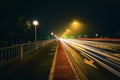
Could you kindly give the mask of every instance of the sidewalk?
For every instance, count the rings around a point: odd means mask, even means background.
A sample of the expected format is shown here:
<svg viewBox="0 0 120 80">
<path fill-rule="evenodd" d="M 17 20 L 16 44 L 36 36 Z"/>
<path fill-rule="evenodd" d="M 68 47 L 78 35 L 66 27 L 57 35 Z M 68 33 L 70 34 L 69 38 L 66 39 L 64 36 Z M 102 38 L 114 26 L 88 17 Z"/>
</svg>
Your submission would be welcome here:
<svg viewBox="0 0 120 80">
<path fill-rule="evenodd" d="M 75 80 L 75 78 L 71 67 L 66 55 L 65 54 L 64 50 L 63 49 L 62 45 L 60 41 L 58 41 L 58 47 L 56 53 L 56 54 L 54 61 L 55 59 L 54 64 L 53 68 L 54 66 L 53 72 L 53 76 L 51 80 Z"/>
<path fill-rule="evenodd" d="M 17 59 L 1 67 L 0 68 L 0 80 L 48 80 L 49 76 L 49 72 L 50 72 L 54 56 L 56 48 L 56 43 L 55 41 L 49 44 L 44 46 L 45 47 L 40 48 L 37 50 L 30 53 L 26 55 L 25 56 L 21 61 L 21 59 Z"/>
</svg>

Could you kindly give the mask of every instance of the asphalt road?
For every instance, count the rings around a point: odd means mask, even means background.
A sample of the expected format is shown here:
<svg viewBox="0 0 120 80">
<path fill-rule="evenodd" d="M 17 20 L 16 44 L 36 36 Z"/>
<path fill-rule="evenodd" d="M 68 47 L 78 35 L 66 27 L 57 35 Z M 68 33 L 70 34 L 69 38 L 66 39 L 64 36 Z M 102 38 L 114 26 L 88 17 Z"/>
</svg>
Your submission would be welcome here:
<svg viewBox="0 0 120 80">
<path fill-rule="evenodd" d="M 110 43 L 99 41 L 101 42 L 93 41 L 78 40 L 72 39 L 61 39 L 60 41 L 66 56 L 71 66 L 74 75 L 77 80 L 120 80 L 120 45 L 119 43 L 115 43 L 109 42 Z M 17 59 L 1 67 L 0 68 L 0 80 L 48 80 L 51 69 L 53 63 L 53 59 L 55 54 L 57 42 L 53 42 L 43 47 L 38 50 L 33 52 L 28 55 L 24 56 L 24 58 L 23 60 Z M 57 62 L 58 58 L 61 60 L 55 64 L 60 63 L 64 63 L 65 61 L 66 60 L 62 60 L 63 56 L 63 54 L 60 58 L 59 56 L 64 53 L 58 47 L 59 55 L 56 59 Z M 71 79 L 69 80 L 73 80 L 75 79 Z M 60 71 L 59 69 L 58 71 Z M 56 73 L 55 75 L 57 75 Z M 67 72 L 66 73 L 67 75 Z M 58 74 L 59 76 L 59 73 Z"/>
<path fill-rule="evenodd" d="M 63 45 L 64 49 L 69 60 L 73 66 L 73 70 L 75 70 L 77 75 L 78 75 L 80 80 L 120 80 L 120 44 L 117 43 L 117 44 L 111 42 L 111 43 L 104 42 L 88 41 L 81 40 L 69 39 L 65 40 L 67 39 L 61 39 L 61 41 Z"/>
<path fill-rule="evenodd" d="M 0 68 L 0 80 L 48 80 L 49 75 L 51 68 L 55 52 L 56 48 L 56 44 L 58 43 L 55 42 L 53 42 L 51 43 L 47 45 L 46 45 L 38 50 L 33 52 L 28 55 L 25 56 L 23 60 L 17 59 L 16 60 L 5 65 Z"/>
</svg>

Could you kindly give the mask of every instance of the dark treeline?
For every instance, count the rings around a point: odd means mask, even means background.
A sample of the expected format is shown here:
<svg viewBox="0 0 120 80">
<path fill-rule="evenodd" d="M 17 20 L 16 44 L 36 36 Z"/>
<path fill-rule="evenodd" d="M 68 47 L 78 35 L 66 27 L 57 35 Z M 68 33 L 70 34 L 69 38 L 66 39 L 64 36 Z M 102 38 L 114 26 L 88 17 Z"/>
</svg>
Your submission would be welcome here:
<svg viewBox="0 0 120 80">
<path fill-rule="evenodd" d="M 0 32 L 0 36 L 1 34 L 0 40 L 3 41 L 15 41 L 24 40 L 28 40 L 32 41 L 34 36 L 34 27 L 32 27 L 31 22 L 27 20 L 27 18 L 23 16 L 24 17 L 11 17 L 3 18 L 0 23 L 0 29 L 1 27 Z"/>
</svg>

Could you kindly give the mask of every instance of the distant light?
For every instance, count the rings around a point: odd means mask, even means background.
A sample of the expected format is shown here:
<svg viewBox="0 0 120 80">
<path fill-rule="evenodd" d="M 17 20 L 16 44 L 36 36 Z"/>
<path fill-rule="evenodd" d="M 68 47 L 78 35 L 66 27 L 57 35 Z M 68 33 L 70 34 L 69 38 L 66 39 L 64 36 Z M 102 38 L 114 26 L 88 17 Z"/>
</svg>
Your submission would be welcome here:
<svg viewBox="0 0 120 80">
<path fill-rule="evenodd" d="M 51 35 L 54 35 L 53 31 L 52 33 L 51 31 Z"/>
<path fill-rule="evenodd" d="M 76 21 L 73 22 L 74 26 L 75 25 L 79 23 Z"/>
<path fill-rule="evenodd" d="M 70 29 L 65 30 L 68 32 L 70 32 Z"/>
<path fill-rule="evenodd" d="M 78 21 L 74 20 L 71 24 L 73 30 L 79 30 L 79 28 L 81 25 Z"/>
<path fill-rule="evenodd" d="M 63 38 L 59 38 L 59 40 L 63 40 Z"/>
<path fill-rule="evenodd" d="M 87 37 L 87 35 L 84 36 Z"/>
<path fill-rule="evenodd" d="M 37 26 L 38 25 L 38 21 L 36 20 L 34 20 L 33 23 L 33 25 Z"/>
<path fill-rule="evenodd" d="M 95 34 L 95 36 L 98 36 L 98 34 Z"/>
</svg>

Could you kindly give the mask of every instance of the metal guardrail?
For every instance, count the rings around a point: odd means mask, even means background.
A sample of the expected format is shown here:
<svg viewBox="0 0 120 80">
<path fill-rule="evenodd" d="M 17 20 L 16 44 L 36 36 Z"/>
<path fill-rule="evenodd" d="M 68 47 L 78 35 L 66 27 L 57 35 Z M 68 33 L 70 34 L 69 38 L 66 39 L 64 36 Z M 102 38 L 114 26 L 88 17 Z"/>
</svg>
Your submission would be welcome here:
<svg viewBox="0 0 120 80">
<path fill-rule="evenodd" d="M 38 41 L 36 45 L 36 49 L 35 47 L 35 43 L 34 42 L 30 43 L 26 43 L 19 45 L 15 45 L 13 46 L 0 48 L 0 66 L 5 64 L 11 61 L 19 58 L 23 59 L 24 55 L 25 55 L 32 52 L 32 51 L 36 50 L 41 47 L 43 47 L 53 41 L 55 40 L 46 40 L 44 41 Z"/>
<path fill-rule="evenodd" d="M 11 61 L 15 59 L 19 58 L 23 59 L 23 55 L 24 55 L 31 52 L 31 51 L 35 50 L 35 44 L 33 43 L 24 43 L 24 44 L 12 46 L 8 47 L 0 48 L 0 65 L 2 65 Z"/>
</svg>

